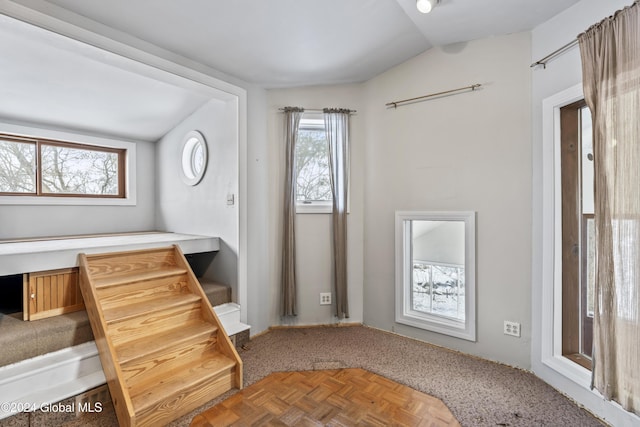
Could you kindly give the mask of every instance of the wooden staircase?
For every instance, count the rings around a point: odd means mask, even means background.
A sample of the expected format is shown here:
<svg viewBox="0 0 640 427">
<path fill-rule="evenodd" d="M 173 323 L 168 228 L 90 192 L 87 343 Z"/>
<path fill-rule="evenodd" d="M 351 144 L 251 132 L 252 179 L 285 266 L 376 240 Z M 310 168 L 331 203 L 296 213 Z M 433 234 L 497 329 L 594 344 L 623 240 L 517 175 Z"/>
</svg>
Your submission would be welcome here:
<svg viewBox="0 0 640 427">
<path fill-rule="evenodd" d="M 236 350 L 226 334 L 199 283 L 178 246 L 166 248 L 79 256 L 81 290 L 120 426 L 154 426 L 163 425 L 191 411 L 232 388 L 242 388 L 242 363 Z"/>
</svg>

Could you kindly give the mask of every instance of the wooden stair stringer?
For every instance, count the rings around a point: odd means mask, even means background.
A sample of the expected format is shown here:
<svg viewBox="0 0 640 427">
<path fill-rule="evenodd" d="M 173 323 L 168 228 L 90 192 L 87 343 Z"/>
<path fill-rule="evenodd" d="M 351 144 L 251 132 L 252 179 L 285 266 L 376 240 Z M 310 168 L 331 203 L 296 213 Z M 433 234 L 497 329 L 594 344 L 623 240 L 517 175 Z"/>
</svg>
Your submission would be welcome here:
<svg viewBox="0 0 640 427">
<path fill-rule="evenodd" d="M 171 247 L 91 255 L 79 254 L 80 286 L 119 423 L 122 427 L 154 426 L 168 423 L 232 388 L 242 389 L 242 361 L 179 247 L 175 245 Z"/>
<path fill-rule="evenodd" d="M 186 258 L 178 246 L 174 245 L 176 252 L 177 259 L 176 260 L 178 264 L 187 269 L 187 274 L 190 278 L 188 285 L 194 294 L 199 295 L 202 299 L 206 303 L 202 305 L 202 313 L 204 318 L 214 324 L 218 327 L 218 334 L 217 338 L 220 352 L 236 362 L 235 379 L 234 386 L 239 389 L 243 389 L 243 363 L 238 353 L 229 336 L 226 332 L 212 305 L 208 303 L 208 297 L 200 285 L 198 280 L 190 267 Z"/>
<path fill-rule="evenodd" d="M 135 416 L 132 403 L 126 385 L 121 381 L 123 377 L 114 348 L 107 334 L 107 326 L 102 312 L 102 308 L 96 299 L 95 285 L 89 274 L 87 256 L 82 252 L 79 256 L 80 286 L 89 320 L 106 380 L 110 391 L 112 403 L 121 427 L 128 427 L 135 426 Z M 129 424 L 125 420 L 130 420 Z"/>
</svg>

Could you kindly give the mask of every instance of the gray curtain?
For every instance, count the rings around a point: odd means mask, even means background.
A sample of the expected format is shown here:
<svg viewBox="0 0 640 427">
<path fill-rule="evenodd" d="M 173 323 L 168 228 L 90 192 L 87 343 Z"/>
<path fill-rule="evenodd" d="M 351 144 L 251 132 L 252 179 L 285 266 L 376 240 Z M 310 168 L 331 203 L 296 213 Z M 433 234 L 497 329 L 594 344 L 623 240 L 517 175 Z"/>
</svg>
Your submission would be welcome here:
<svg viewBox="0 0 640 427">
<path fill-rule="evenodd" d="M 295 153 L 298 136 L 298 128 L 304 109 L 295 107 L 286 107 L 284 111 L 285 117 L 285 177 L 284 188 L 283 217 L 282 266 L 282 316 L 297 316 L 297 311 L 295 237 L 296 195 L 296 158 Z"/>
<path fill-rule="evenodd" d="M 596 256 L 593 385 L 608 400 L 615 400 L 626 410 L 640 414 L 640 9 L 640 2 L 636 2 L 592 27 L 578 37 L 581 51 L 585 99 L 592 113 L 594 137 Z"/>
<path fill-rule="evenodd" d="M 349 145 L 348 132 L 350 111 L 342 109 L 324 109 L 324 119 L 327 138 L 329 145 L 330 175 L 333 200 L 332 219 L 334 272 L 334 285 L 336 316 L 340 319 L 349 317 L 348 301 L 347 258 L 347 201 L 349 185 Z"/>
</svg>

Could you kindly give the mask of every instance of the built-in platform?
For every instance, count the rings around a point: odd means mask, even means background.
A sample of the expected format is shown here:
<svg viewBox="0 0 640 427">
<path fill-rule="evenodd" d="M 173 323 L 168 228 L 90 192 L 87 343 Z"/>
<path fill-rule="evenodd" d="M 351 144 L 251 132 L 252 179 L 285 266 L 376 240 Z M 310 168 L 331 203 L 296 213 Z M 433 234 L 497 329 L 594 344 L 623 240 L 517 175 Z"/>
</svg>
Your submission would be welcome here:
<svg viewBox="0 0 640 427">
<path fill-rule="evenodd" d="M 0 240 L 0 276 L 66 268 L 78 266 L 78 253 L 91 254 L 163 247 L 177 244 L 184 254 L 219 251 L 220 245 L 217 237 L 165 232 L 141 232 L 139 233 L 124 233 L 104 235 L 55 237 L 34 239 L 6 240 Z"/>
</svg>

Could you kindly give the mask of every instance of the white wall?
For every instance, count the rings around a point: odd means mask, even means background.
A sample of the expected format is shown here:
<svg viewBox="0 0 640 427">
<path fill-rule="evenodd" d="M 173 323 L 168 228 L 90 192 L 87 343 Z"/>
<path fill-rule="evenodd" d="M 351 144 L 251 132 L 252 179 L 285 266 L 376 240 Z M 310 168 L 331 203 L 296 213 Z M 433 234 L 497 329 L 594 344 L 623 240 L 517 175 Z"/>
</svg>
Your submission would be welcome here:
<svg viewBox="0 0 640 427">
<path fill-rule="evenodd" d="M 155 172 L 155 147 L 153 143 L 139 141 L 135 143 L 136 151 L 136 204 L 129 206 L 99 205 L 34 205 L 0 204 L 0 239 L 122 232 L 145 231 L 154 230 L 154 218 L 155 188 L 153 176 Z M 10 123 L 0 123 L 0 132 L 10 132 L 15 131 L 21 134 L 97 144 L 109 144 L 115 140 L 111 137 L 102 137 L 94 135 L 85 135 L 72 131 L 57 129 L 53 130 L 39 125 L 17 125 Z"/>
<path fill-rule="evenodd" d="M 350 211 L 348 217 L 348 293 L 350 317 L 342 321 L 348 323 L 361 323 L 363 319 L 363 214 L 363 162 L 365 146 L 365 135 L 361 85 L 337 85 L 268 91 L 269 161 L 269 210 L 270 214 L 269 233 L 270 297 L 271 325 L 290 324 L 299 325 L 330 324 L 338 322 L 333 306 L 319 306 L 319 292 L 332 292 L 331 214 L 297 214 L 296 219 L 296 245 L 298 289 L 298 316 L 294 318 L 280 319 L 280 283 L 282 212 L 284 169 L 284 123 L 282 113 L 277 109 L 286 106 L 297 106 L 309 108 L 340 107 L 358 110 L 350 119 L 351 164 L 350 187 Z"/>
<path fill-rule="evenodd" d="M 491 38 L 430 50 L 388 71 L 366 83 L 366 123 L 365 192 L 364 319 L 366 324 L 486 358 L 525 368 L 530 366 L 530 241 L 529 225 L 531 220 L 530 93 L 529 85 L 530 37 L 528 33 Z M 394 323 L 394 214 L 395 210 L 471 210 L 477 212 L 477 343 Z M 484 84 L 480 90 L 401 106 L 396 109 L 385 107 L 385 103 L 465 86 L 476 83 Z M 504 319 L 522 323 L 522 338 L 509 337 L 502 333 Z"/>
<path fill-rule="evenodd" d="M 549 384 L 567 394 L 613 425 L 620 426 L 640 425 L 640 419 L 622 410 L 616 405 L 608 403 L 595 393 L 589 390 L 588 385 L 582 384 L 562 375 L 542 362 L 543 339 L 550 337 L 553 331 L 542 330 L 543 316 L 542 289 L 549 284 L 549 277 L 543 277 L 543 258 L 549 254 L 543 252 L 544 230 L 542 220 L 553 216 L 553 212 L 543 211 L 543 158 L 549 158 L 549 150 L 554 142 L 543 139 L 543 100 L 581 83 L 582 77 L 579 49 L 576 47 L 548 63 L 546 68 L 538 67 L 532 71 L 532 94 L 533 140 L 532 163 L 533 167 L 532 220 L 532 319 L 533 324 L 531 362 L 533 371 Z M 531 62 L 535 62 L 570 41 L 589 27 L 622 8 L 631 4 L 632 0 L 612 0 L 604 2 L 597 0 L 582 0 L 567 10 L 535 28 L 532 32 L 532 53 Z"/>
<path fill-rule="evenodd" d="M 156 200 L 157 198 L 156 225 L 161 230 L 191 234 L 200 234 L 220 237 L 221 247 L 205 276 L 231 286 L 235 299 L 237 296 L 238 273 L 239 229 L 238 203 L 227 205 L 227 194 L 237 199 L 239 187 L 238 128 L 238 101 L 223 101 L 214 99 L 210 101 L 163 137 L 157 144 Z M 182 181 L 180 173 L 182 144 L 185 134 L 192 130 L 197 130 L 205 137 L 208 149 L 208 162 L 206 172 L 201 182 L 194 186 L 188 186 Z"/>
</svg>

